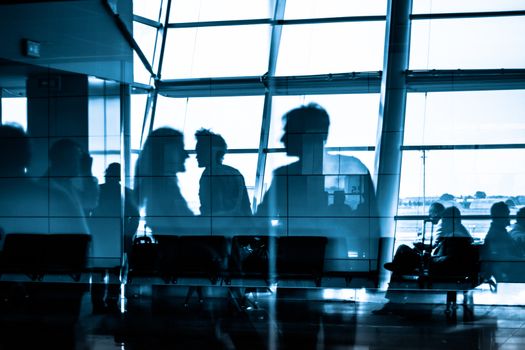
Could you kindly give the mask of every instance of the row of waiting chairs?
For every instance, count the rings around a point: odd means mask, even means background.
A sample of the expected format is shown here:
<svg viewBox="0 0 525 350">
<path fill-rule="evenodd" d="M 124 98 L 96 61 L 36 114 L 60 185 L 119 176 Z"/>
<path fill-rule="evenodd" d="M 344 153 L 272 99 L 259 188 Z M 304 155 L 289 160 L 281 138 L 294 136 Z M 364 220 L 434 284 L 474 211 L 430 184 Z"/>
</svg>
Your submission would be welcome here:
<svg viewBox="0 0 525 350">
<path fill-rule="evenodd" d="M 133 246 L 128 258 L 127 269 L 127 282 L 131 282 L 137 277 L 160 277 L 167 283 L 176 283 L 181 277 L 199 277 L 207 279 L 212 284 L 216 284 L 219 280 L 228 284 L 235 279 L 259 279 L 270 281 L 272 273 L 269 269 L 269 259 L 274 258 L 276 263 L 272 278 L 295 278 L 310 279 L 319 286 L 323 271 L 327 238 L 319 236 L 290 236 L 282 237 L 260 236 L 236 236 L 232 237 L 203 235 L 204 236 L 157 236 L 155 241 L 138 241 Z M 9 274 L 25 275 L 32 281 L 41 281 L 48 275 L 69 275 L 73 281 L 80 281 L 82 273 L 94 272 L 87 268 L 91 237 L 85 234 L 37 234 L 13 233 L 5 236 L 3 249 L 0 258 L 0 275 Z"/>
<path fill-rule="evenodd" d="M 254 279 L 263 280 L 268 283 L 273 279 L 294 278 L 311 280 L 319 287 L 323 271 L 327 238 L 320 236 L 283 236 L 279 237 L 265 236 L 245 236 L 241 235 L 229 238 L 224 236 L 157 236 L 154 240 L 143 240 L 135 243 L 129 256 L 127 276 L 128 283 L 139 277 L 161 277 L 165 283 L 177 283 L 180 278 L 187 277 L 199 277 L 207 279 L 211 284 L 216 284 L 220 281 L 229 284 L 235 279 L 247 280 Z M 269 271 L 271 265 L 268 261 L 275 261 L 275 271 Z"/>
</svg>

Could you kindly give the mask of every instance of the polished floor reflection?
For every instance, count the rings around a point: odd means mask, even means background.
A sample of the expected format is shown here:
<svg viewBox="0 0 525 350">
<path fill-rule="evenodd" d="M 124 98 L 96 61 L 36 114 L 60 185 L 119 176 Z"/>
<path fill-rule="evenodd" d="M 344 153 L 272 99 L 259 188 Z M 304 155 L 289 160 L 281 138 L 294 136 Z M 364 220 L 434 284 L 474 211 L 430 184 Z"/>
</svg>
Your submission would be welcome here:
<svg viewBox="0 0 525 350">
<path fill-rule="evenodd" d="M 378 315 L 372 312 L 381 308 L 385 301 L 381 291 L 359 291 L 347 300 L 322 300 L 324 296 L 337 294 L 337 291 L 298 289 L 283 289 L 249 294 L 251 303 L 238 305 L 226 294 L 221 294 L 226 287 L 203 291 L 202 302 L 195 294 L 185 306 L 185 287 L 156 287 L 148 292 L 140 291 L 128 297 L 125 314 L 115 308 L 93 313 L 88 293 L 83 297 L 80 307 L 80 317 L 76 320 L 69 319 L 65 313 L 54 313 L 45 308 L 38 313 L 8 310 L 2 313 L 1 348 L 20 348 L 49 346 L 53 348 L 100 349 L 312 349 L 519 349 L 525 348 L 525 309 L 519 306 L 489 305 L 475 305 L 474 320 L 464 322 L 462 308 L 457 308 L 457 320 L 445 317 L 445 306 L 440 296 L 430 303 L 425 299 L 413 298 L 396 311 Z M 55 301 L 60 304 L 62 299 L 57 297 Z"/>
</svg>

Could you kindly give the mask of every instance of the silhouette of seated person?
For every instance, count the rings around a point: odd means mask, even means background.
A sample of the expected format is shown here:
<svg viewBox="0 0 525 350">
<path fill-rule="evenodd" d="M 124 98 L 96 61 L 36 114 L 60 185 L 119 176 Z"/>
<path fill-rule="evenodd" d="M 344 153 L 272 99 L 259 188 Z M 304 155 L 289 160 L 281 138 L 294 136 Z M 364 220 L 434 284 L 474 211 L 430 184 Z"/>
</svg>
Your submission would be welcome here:
<svg viewBox="0 0 525 350">
<path fill-rule="evenodd" d="M 516 222 L 511 226 L 510 235 L 511 237 L 518 246 L 520 250 L 522 256 L 525 256 L 525 206 L 517 211 L 516 216 Z"/>
<path fill-rule="evenodd" d="M 101 217 L 117 219 L 120 228 L 120 222 L 122 203 L 122 199 L 124 199 L 124 241 L 126 245 L 124 248 L 127 253 L 129 251 L 130 245 L 137 230 L 139 223 L 140 215 L 133 191 L 129 187 L 124 187 L 124 197 L 122 197 L 120 179 L 121 167 L 119 163 L 116 162 L 109 164 L 105 171 L 105 183 L 99 185 L 99 196 L 98 205 L 93 212 L 93 217 Z"/>
<path fill-rule="evenodd" d="M 0 226 L 4 234 L 15 233 L 70 233 L 90 234 L 81 208 L 78 202 L 74 201 L 68 194 L 59 188 L 49 187 L 27 176 L 27 171 L 30 165 L 31 149 L 30 140 L 22 129 L 13 125 L 0 125 Z"/>
<path fill-rule="evenodd" d="M 393 261 L 384 264 L 385 269 L 392 271 L 403 272 L 413 272 L 413 270 L 420 267 L 422 256 L 430 247 L 430 251 L 436 248 L 437 244 L 434 244 L 437 240 L 432 238 L 434 231 L 441 231 L 442 231 L 442 216 L 445 208 L 440 202 L 433 202 L 429 209 L 429 214 L 427 221 L 431 223 L 431 240 L 433 241 L 432 246 L 429 247 L 422 242 L 418 242 L 414 243 L 414 249 L 408 246 L 403 244 L 398 247 L 394 255 Z M 438 228 L 435 230 L 434 227 Z"/>
<path fill-rule="evenodd" d="M 49 158 L 50 166 L 41 181 L 45 182 L 49 181 L 49 185 L 61 189 L 70 195 L 83 209 L 86 216 L 90 216 L 93 209 L 97 206 L 98 200 L 98 182 L 97 178 L 93 176 L 91 168 L 93 159 L 88 153 L 84 151 L 80 145 L 71 139 L 61 139 L 53 143 L 49 151 Z"/>
<path fill-rule="evenodd" d="M 456 207 L 448 207 L 443 211 L 442 216 L 437 225 L 436 234 L 436 238 L 429 263 L 430 273 L 447 273 L 454 275 L 454 268 L 460 268 L 460 266 L 453 266 L 464 253 L 460 248 L 468 247 L 473 242 L 473 238 L 461 222 L 461 211 Z M 422 252 L 416 249 L 413 249 L 405 245 L 401 245 L 396 251 L 392 262 L 385 264 L 385 268 L 394 272 L 393 279 L 399 274 L 413 273 L 417 270 L 423 268 Z"/>
<path fill-rule="evenodd" d="M 198 162 L 198 166 L 204 168 L 199 183 L 200 212 L 202 216 L 229 216 L 227 217 L 251 216 L 250 204 L 245 184 L 244 178 L 238 170 L 222 163 L 227 150 L 227 145 L 222 136 L 205 129 L 200 129 L 194 134 L 197 140 L 196 149 L 196 157 Z"/>
<path fill-rule="evenodd" d="M 519 247 L 508 232 L 507 228 L 510 224 L 510 211 L 507 204 L 503 202 L 496 202 L 490 207 L 491 223 L 484 241 L 482 253 L 483 269 L 487 278 L 490 274 L 498 280 L 505 280 L 511 277 L 514 271 L 513 261 L 523 257 Z"/>
<path fill-rule="evenodd" d="M 154 235 L 177 235 L 188 231 L 188 220 L 194 216 L 180 190 L 176 174 L 186 171 L 185 162 L 188 157 L 188 153 L 184 148 L 183 135 L 180 131 L 167 127 L 162 127 L 151 132 L 147 139 L 136 163 L 134 191 L 138 199 L 139 208 L 145 208 L 145 222 Z"/>
<path fill-rule="evenodd" d="M 345 203 L 346 195 L 344 191 L 334 191 L 333 198 L 333 204 L 329 205 L 328 210 L 330 215 L 339 216 L 350 216 L 354 215 L 354 211 L 351 206 Z"/>
<path fill-rule="evenodd" d="M 391 288 L 391 283 L 401 279 L 403 275 L 412 274 L 420 274 L 427 269 L 430 276 L 447 276 L 451 277 L 465 274 L 471 272 L 470 270 L 475 263 L 474 259 L 474 255 L 470 254 L 470 250 L 473 239 L 468 231 L 461 222 L 461 211 L 456 207 L 446 207 L 442 214 L 441 218 L 437 224 L 440 237 L 428 261 L 423 260 L 422 252 L 404 245 L 402 245 L 397 249 L 392 262 L 384 265 L 386 269 L 393 271 L 385 297 L 389 302 L 381 309 L 372 311 L 375 314 L 386 314 L 392 312 L 399 311 L 399 305 L 406 297 L 404 293 L 396 291 Z"/>
</svg>

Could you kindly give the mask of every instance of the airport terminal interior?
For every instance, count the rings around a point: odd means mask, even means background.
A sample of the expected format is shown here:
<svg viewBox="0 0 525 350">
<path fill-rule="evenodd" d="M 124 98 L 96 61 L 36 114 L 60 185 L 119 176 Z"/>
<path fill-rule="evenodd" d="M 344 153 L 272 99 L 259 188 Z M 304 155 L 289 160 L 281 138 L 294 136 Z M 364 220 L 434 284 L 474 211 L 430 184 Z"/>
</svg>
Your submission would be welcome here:
<svg viewBox="0 0 525 350">
<path fill-rule="evenodd" d="M 0 349 L 48 348 L 93 350 L 128 349 L 525 349 L 525 6 L 525 0 L 4 0 L 0 2 L 0 245 Z"/>
</svg>

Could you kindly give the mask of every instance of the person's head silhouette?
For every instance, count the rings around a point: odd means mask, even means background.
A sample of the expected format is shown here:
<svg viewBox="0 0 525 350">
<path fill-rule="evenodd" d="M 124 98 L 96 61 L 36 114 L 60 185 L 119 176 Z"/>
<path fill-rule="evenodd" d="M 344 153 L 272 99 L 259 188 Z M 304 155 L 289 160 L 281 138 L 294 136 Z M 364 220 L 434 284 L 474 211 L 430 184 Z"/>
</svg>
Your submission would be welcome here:
<svg viewBox="0 0 525 350">
<path fill-rule="evenodd" d="M 507 227 L 510 223 L 510 211 L 507 204 L 503 202 L 500 201 L 493 204 L 490 209 L 490 213 L 492 220 L 493 223 L 499 225 Z"/>
<path fill-rule="evenodd" d="M 83 152 L 81 146 L 71 139 L 61 139 L 52 144 L 49 151 L 50 171 L 50 175 L 53 175 L 67 177 L 75 177 L 81 174 L 83 156 Z"/>
<path fill-rule="evenodd" d="M 221 135 L 214 133 L 207 129 L 201 128 L 194 134 L 197 140 L 196 149 L 196 156 L 198 163 L 199 167 L 208 167 L 219 164 L 222 164 L 225 154 L 227 150 L 227 145 L 224 139 Z"/>
<path fill-rule="evenodd" d="M 31 152 L 29 140 L 23 129 L 14 125 L 7 124 L 5 125 L 0 125 L 0 176 L 22 176 L 25 174 L 26 170 L 29 165 Z"/>
<path fill-rule="evenodd" d="M 292 110 L 286 113 L 283 117 L 285 124 L 284 129 L 284 133 L 281 139 L 286 149 L 287 155 L 294 156 L 303 157 L 305 148 L 309 146 L 323 146 L 327 139 L 329 126 L 330 123 L 328 113 L 319 105 L 315 103 L 311 103 Z"/>
<path fill-rule="evenodd" d="M 429 209 L 429 219 L 432 224 L 437 224 L 442 217 L 444 212 L 445 208 L 442 204 L 438 202 L 433 202 L 435 203 L 432 203 Z"/>
<path fill-rule="evenodd" d="M 115 183 L 116 181 L 116 183 L 120 182 L 120 176 L 121 168 L 120 163 L 115 162 L 110 164 L 109 164 L 105 171 L 105 179 L 106 183 L 111 183 L 109 182 Z"/>
<path fill-rule="evenodd" d="M 136 169 L 136 176 L 174 176 L 176 173 L 185 171 L 185 160 L 189 157 L 187 152 L 184 148 L 183 135 L 180 131 L 167 127 L 162 127 L 151 132 L 146 141 L 137 161 Z"/>
</svg>

